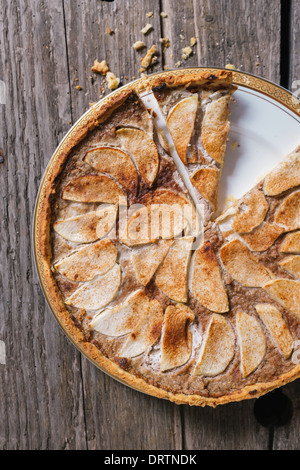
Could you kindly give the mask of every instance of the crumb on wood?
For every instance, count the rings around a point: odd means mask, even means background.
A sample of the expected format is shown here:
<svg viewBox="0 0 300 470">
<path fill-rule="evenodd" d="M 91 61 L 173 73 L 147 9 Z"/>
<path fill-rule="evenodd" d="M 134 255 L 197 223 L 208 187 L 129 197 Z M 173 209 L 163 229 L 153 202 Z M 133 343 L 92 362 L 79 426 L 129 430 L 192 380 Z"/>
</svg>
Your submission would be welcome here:
<svg viewBox="0 0 300 470">
<path fill-rule="evenodd" d="M 82 91 L 82 87 L 80 85 L 76 85 L 76 87 L 75 88 L 80 91 L 81 89 Z"/>
<path fill-rule="evenodd" d="M 155 45 L 151 45 L 153 46 L 148 50 L 146 54 L 141 60 L 141 67 L 140 71 L 142 72 L 149 68 L 150 66 L 157 62 L 157 58 L 153 57 L 157 50 Z"/>
<path fill-rule="evenodd" d="M 120 81 L 120 79 L 116 77 L 114 73 L 110 72 L 107 72 L 106 77 L 107 84 L 108 88 L 112 90 L 116 89 L 119 85 Z"/>
<path fill-rule="evenodd" d="M 225 68 L 231 70 L 235 70 L 236 69 L 235 65 L 229 63 L 227 64 L 226 64 Z"/>
<path fill-rule="evenodd" d="M 133 44 L 133 48 L 136 50 L 139 50 L 145 47 L 145 45 L 143 41 L 137 41 Z"/>
<path fill-rule="evenodd" d="M 164 37 L 166 38 L 160 38 L 160 42 L 165 50 L 167 48 L 170 46 L 170 41 L 168 37 Z"/>
<path fill-rule="evenodd" d="M 91 71 L 101 74 L 102 75 L 106 75 L 108 71 L 109 73 L 109 68 L 105 60 L 102 60 L 100 63 L 97 59 L 94 61 L 94 65 L 91 67 Z"/>
<path fill-rule="evenodd" d="M 111 35 L 114 33 L 114 29 L 113 31 L 110 27 L 106 27 L 106 34 Z"/>
<path fill-rule="evenodd" d="M 162 18 L 166 18 L 168 16 L 165 12 L 161 12 L 160 15 Z"/>
<path fill-rule="evenodd" d="M 145 35 L 149 33 L 153 28 L 153 26 L 152 25 L 148 23 L 149 24 L 146 24 L 144 28 L 141 31 L 141 33 Z"/>
<path fill-rule="evenodd" d="M 178 61 L 175 63 L 175 67 L 179 67 L 181 65 L 181 61 Z"/>
<path fill-rule="evenodd" d="M 190 46 L 193 47 L 196 43 L 197 41 L 195 37 L 191 37 L 190 40 Z"/>
<path fill-rule="evenodd" d="M 153 12 L 149 11 L 151 12 L 147 12 L 146 15 L 148 17 L 152 17 L 153 16 Z"/>
<path fill-rule="evenodd" d="M 183 55 L 182 53 L 182 59 L 186 60 L 193 52 L 192 48 L 189 46 L 182 48 Z"/>
</svg>

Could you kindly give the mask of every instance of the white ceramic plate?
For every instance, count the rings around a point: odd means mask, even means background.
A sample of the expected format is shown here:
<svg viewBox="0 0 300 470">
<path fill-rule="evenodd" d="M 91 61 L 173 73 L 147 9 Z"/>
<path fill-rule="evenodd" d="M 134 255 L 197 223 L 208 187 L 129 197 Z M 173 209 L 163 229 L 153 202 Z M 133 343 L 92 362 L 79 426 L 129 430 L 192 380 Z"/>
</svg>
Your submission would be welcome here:
<svg viewBox="0 0 300 470">
<path fill-rule="evenodd" d="M 239 85 L 238 89 L 234 95 L 236 102 L 231 104 L 231 125 L 219 195 L 219 208 L 221 212 L 225 208 L 227 197 L 239 198 L 255 185 L 267 173 L 300 143 L 300 116 L 294 111 L 288 108 L 283 104 L 262 92 Z"/>
</svg>

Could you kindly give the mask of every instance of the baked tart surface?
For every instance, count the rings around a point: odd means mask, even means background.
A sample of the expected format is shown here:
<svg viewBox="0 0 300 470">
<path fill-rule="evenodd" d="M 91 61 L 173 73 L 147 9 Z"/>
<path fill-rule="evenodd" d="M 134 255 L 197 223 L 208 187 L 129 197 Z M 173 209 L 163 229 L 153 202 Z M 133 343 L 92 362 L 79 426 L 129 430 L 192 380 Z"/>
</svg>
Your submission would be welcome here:
<svg viewBox="0 0 300 470">
<path fill-rule="evenodd" d="M 179 403 L 210 406 L 259 396 L 298 377 L 300 372 L 293 355 L 295 344 L 300 338 L 300 147 L 290 154 L 256 186 L 216 219 L 217 199 L 229 129 L 230 103 L 236 87 L 232 83 L 232 72 L 220 70 L 215 73 L 198 72 L 151 77 L 116 92 L 102 105 L 96 107 L 62 149 L 46 183 L 38 228 L 38 238 L 43 264 L 43 281 L 58 319 L 71 339 L 88 358 L 113 377 L 143 392 Z M 144 92 L 151 94 L 158 108 L 145 107 Z M 158 126 L 158 112 L 164 125 Z"/>
</svg>

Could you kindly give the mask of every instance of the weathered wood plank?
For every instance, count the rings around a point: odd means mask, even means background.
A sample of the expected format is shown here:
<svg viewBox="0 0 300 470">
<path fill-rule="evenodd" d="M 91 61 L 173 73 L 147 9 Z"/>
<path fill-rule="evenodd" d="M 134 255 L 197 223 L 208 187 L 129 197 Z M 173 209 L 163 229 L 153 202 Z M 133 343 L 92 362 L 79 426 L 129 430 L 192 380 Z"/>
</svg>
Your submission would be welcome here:
<svg viewBox="0 0 300 470">
<path fill-rule="evenodd" d="M 105 59 L 111 71 L 121 78 L 121 85 L 140 76 L 140 58 L 145 54 L 146 48 L 138 53 L 131 47 L 136 40 L 143 40 L 148 48 L 154 43 L 160 49 L 160 28 L 159 3 L 146 0 L 103 2 L 86 0 L 76 3 L 64 2 L 69 65 L 71 84 L 72 112 L 74 119 L 78 119 L 86 110 L 90 101 L 98 101 L 100 97 L 99 89 L 104 85 L 104 94 L 109 93 L 102 76 L 93 74 L 90 69 L 95 59 L 101 61 Z M 88 449 L 175 449 L 181 446 L 181 429 L 179 408 L 166 401 L 161 401 L 134 391 L 110 378 L 84 359 L 82 362 Z M 153 26 L 153 30 L 146 37 L 140 31 L 148 22 Z M 106 27 L 110 27 L 113 31 L 111 35 L 106 32 Z M 82 86 L 82 90 L 75 89 L 78 84 Z M 154 16 L 145 16 L 152 11 Z"/>
<path fill-rule="evenodd" d="M 234 64 L 237 69 L 259 75 L 279 83 L 280 79 L 280 0 L 242 0 L 238 2 L 231 0 L 211 0 L 176 2 L 172 0 L 162 0 L 162 9 L 169 16 L 162 22 L 163 34 L 170 38 L 171 47 L 166 53 L 166 65 L 173 69 L 177 61 L 181 61 L 180 67 L 197 66 L 212 66 L 223 67 L 227 64 Z M 192 36 L 196 37 L 197 43 L 193 48 L 193 54 L 186 60 L 182 60 L 182 48 L 188 45 Z"/>
<path fill-rule="evenodd" d="M 60 139 L 69 127 L 70 113 L 69 86 L 67 73 L 62 6 L 60 0 L 49 3 L 36 0 L 29 2 L 0 0 L 0 78 L 6 85 L 6 104 L 0 104 L 0 146 L 3 150 L 4 162 L 0 167 L 1 197 L 1 242 L 0 246 L 2 265 L 0 276 L 1 303 L 0 308 L 0 338 L 6 344 L 6 364 L 1 364 L 0 449 L 45 449 L 86 448 L 80 368 L 80 356 L 66 340 L 49 310 L 39 287 L 31 249 L 31 235 L 35 198 L 43 171 Z"/>
</svg>

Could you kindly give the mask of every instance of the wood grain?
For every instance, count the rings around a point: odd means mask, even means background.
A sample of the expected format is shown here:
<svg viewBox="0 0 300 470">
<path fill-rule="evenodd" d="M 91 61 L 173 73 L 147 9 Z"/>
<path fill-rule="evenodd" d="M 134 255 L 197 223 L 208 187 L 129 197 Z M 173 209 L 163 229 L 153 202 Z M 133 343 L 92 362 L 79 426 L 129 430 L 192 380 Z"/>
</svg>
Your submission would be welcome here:
<svg viewBox="0 0 300 470">
<path fill-rule="evenodd" d="M 1 366 L 0 447 L 6 449 L 85 448 L 85 436 L 80 357 L 55 324 L 40 289 L 35 271 L 31 243 L 32 220 L 36 195 L 41 177 L 52 153 L 69 126 L 70 115 L 69 84 L 65 67 L 66 59 L 62 6 L 60 1 L 54 1 L 49 8 L 46 2 L 5 2 L 1 3 L 0 54 L 0 74 L 6 85 L 6 105 L 0 105 L 1 146 L 5 159 L 0 169 L 1 193 L 1 248 L 2 267 L 0 276 L 1 296 L 1 339 L 6 343 L 6 364 Z M 74 433 L 74 428 L 81 432 Z"/>
<path fill-rule="evenodd" d="M 5 104 L 0 104 L 0 147 L 5 162 L 0 164 L 1 199 L 0 246 L 2 265 L 0 273 L 0 339 L 6 345 L 6 364 L 0 364 L 0 449 L 108 449 L 148 449 L 152 450 L 195 449 L 299 449 L 299 381 L 284 387 L 294 406 L 293 419 L 283 427 L 270 430 L 259 425 L 253 414 L 254 401 L 226 405 L 213 410 L 180 406 L 141 394 L 115 381 L 100 371 L 78 352 L 64 335 L 45 302 L 35 269 L 31 238 L 35 199 L 43 172 L 57 145 L 73 123 L 96 101 L 109 92 L 103 77 L 92 73 L 90 69 L 95 59 L 106 60 L 111 70 L 125 83 L 140 75 L 140 60 L 152 43 L 158 47 L 158 62 L 149 72 L 172 68 L 180 61 L 180 66 L 222 66 L 231 63 L 240 69 L 280 82 L 280 0 L 274 0 L 187 0 L 183 1 L 119 0 L 108 2 L 97 0 L 54 0 L 47 2 L 40 0 L 0 0 L 0 79 L 6 84 Z M 299 30 L 300 0 L 292 0 L 291 45 L 290 49 L 291 81 L 299 78 Z M 182 48 L 189 45 L 191 36 L 198 40 L 189 59 L 182 60 Z M 145 49 L 137 53 L 132 46 L 137 39 L 145 41 Z M 148 22 L 154 27 L 146 37 L 142 35 L 141 30 Z M 169 37 L 170 46 L 164 50 L 159 40 Z M 112 28 L 112 35 L 107 32 L 106 27 Z"/>
<path fill-rule="evenodd" d="M 280 0 L 241 0 L 237 2 L 233 0 L 205 0 L 201 1 L 191 0 L 176 3 L 175 9 L 173 0 L 162 0 L 162 9 L 167 13 L 169 21 L 163 21 L 163 35 L 170 37 L 171 47 L 166 53 L 166 64 L 169 68 L 173 68 L 179 59 L 182 67 L 191 65 L 224 67 L 228 64 L 233 64 L 235 68 L 241 71 L 253 73 L 280 83 Z M 196 38 L 197 42 L 193 48 L 193 54 L 188 60 L 182 60 L 182 48 L 188 45 L 192 36 Z"/>
</svg>

